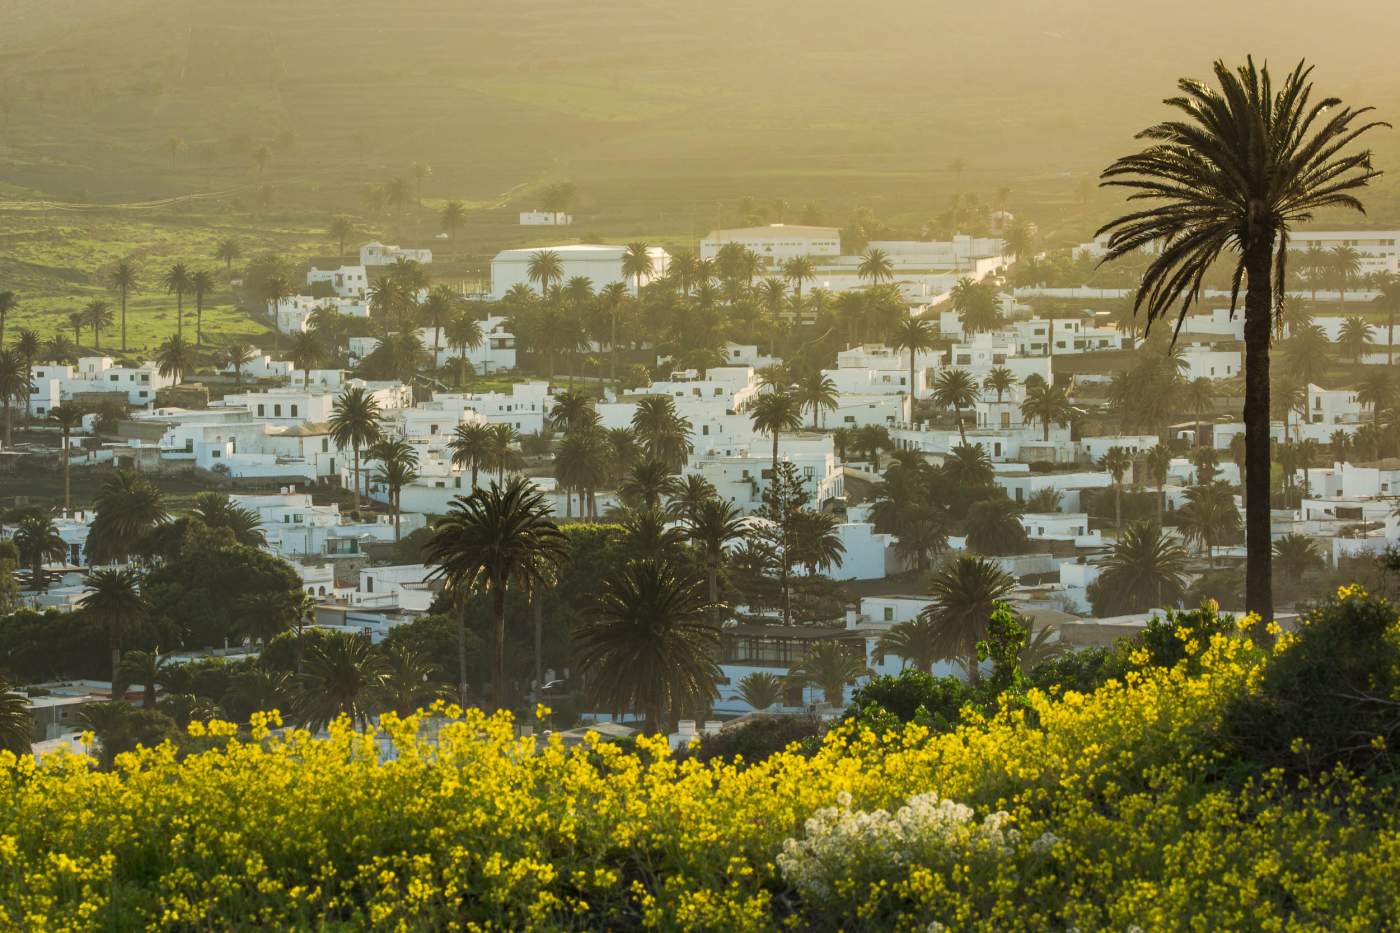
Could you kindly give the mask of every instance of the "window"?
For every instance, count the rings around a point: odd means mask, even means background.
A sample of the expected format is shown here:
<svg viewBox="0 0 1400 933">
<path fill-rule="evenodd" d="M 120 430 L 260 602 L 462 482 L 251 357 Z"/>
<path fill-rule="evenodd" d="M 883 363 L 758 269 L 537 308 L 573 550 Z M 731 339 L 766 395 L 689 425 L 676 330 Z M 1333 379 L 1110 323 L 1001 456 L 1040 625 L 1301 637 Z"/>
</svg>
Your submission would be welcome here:
<svg viewBox="0 0 1400 933">
<path fill-rule="evenodd" d="M 805 479 L 813 479 L 815 476 L 815 466 L 803 466 L 803 475 Z"/>
<path fill-rule="evenodd" d="M 321 443 L 321 452 L 328 452 L 328 438 L 323 436 Z"/>
<path fill-rule="evenodd" d="M 144 399 L 148 397 L 148 392 L 145 390 L 140 390 L 138 393 L 138 397 Z"/>
<path fill-rule="evenodd" d="M 275 417 L 280 417 L 282 413 L 282 407 L 280 404 L 276 404 L 273 409 Z"/>
<path fill-rule="evenodd" d="M 890 622 L 894 620 L 894 608 L 888 606 L 883 608 L 883 617 L 884 621 Z"/>
<path fill-rule="evenodd" d="M 262 403 L 257 406 L 257 415 L 261 417 L 265 415 L 265 407 Z"/>
<path fill-rule="evenodd" d="M 119 376 L 114 374 L 109 377 L 110 382 L 119 382 Z"/>
<path fill-rule="evenodd" d="M 222 451 L 216 448 L 211 451 L 211 458 L 215 459 L 219 459 L 221 457 Z"/>
<path fill-rule="evenodd" d="M 293 418 L 298 416 L 298 406 L 294 404 L 290 406 L 290 414 Z"/>
</svg>

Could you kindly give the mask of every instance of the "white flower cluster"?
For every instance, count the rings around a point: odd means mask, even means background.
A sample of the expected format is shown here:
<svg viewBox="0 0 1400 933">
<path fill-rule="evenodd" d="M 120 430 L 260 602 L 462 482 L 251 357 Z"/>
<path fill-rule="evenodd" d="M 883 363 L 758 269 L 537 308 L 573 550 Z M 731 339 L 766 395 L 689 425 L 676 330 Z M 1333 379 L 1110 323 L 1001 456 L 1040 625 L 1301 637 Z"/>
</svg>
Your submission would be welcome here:
<svg viewBox="0 0 1400 933">
<path fill-rule="evenodd" d="M 913 866 L 936 868 L 959 864 L 984 864 L 1013 855 L 1020 841 L 1020 833 L 1010 826 L 1010 815 L 999 810 L 978 821 L 972 808 L 929 792 L 912 797 L 893 814 L 885 810 L 866 811 L 852 810 L 850 794 L 841 792 L 837 806 L 820 810 L 805 823 L 805 839 L 787 839 L 776 863 L 787 880 L 808 900 L 818 903 L 844 899 L 855 893 L 854 887 L 888 878 Z M 1038 855 L 1046 851 L 1058 840 L 1042 837 L 1031 845 Z"/>
</svg>

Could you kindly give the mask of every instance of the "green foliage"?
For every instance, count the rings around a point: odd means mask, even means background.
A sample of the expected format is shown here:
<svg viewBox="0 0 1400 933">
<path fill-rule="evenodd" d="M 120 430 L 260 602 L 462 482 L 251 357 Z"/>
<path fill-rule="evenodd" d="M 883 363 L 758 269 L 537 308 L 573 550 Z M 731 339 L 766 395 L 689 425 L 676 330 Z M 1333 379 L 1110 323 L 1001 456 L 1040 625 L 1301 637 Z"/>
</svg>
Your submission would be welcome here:
<svg viewBox="0 0 1400 933">
<path fill-rule="evenodd" d="M 734 761 L 741 758 L 744 764 L 757 764 L 780 752 L 791 749 L 803 754 L 812 754 L 819 745 L 820 736 L 825 732 L 825 725 L 820 717 L 803 714 L 758 717 L 739 725 L 726 728 L 715 734 L 703 736 L 695 746 L 681 750 L 677 757 L 682 760 L 693 759 L 705 764 L 713 760 Z"/>
<path fill-rule="evenodd" d="M 846 715 L 880 731 L 894 729 L 905 723 L 915 722 L 943 731 L 960 721 L 963 707 L 973 696 L 966 684 L 954 677 L 937 677 L 912 669 L 907 669 L 894 676 L 884 675 L 873 678 L 855 691 Z"/>
</svg>

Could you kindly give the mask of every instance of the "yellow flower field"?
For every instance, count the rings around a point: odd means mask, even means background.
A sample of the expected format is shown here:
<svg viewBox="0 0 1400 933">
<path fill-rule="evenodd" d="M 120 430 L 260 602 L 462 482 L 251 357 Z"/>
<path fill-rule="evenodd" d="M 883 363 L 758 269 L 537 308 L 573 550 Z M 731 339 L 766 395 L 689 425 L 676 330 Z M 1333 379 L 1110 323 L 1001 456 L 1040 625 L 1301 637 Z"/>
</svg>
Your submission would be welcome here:
<svg viewBox="0 0 1400 933">
<path fill-rule="evenodd" d="M 1392 802 L 1343 774 L 1305 786 L 1288 786 L 1280 772 L 1230 783 L 1218 727 L 1226 704 L 1256 683 L 1269 653 L 1244 639 L 1219 636 L 1175 669 L 1149 668 L 1088 695 L 1031 693 L 1024 707 L 935 736 L 916 724 L 889 738 L 837 729 L 811 758 L 792 750 L 751 767 L 675 760 L 661 741 L 644 741 L 636 754 L 599 742 L 574 750 L 513 737 L 508 719 L 452 709 L 434 742 L 419 740 L 419 719 L 385 719 L 395 755 L 384 761 L 375 739 L 338 724 L 327 741 L 299 732 L 273 736 L 277 715 L 260 716 L 249 736 L 224 723 L 195 728 L 208 749 L 179 760 L 170 745 L 123 756 L 115 773 L 100 773 L 78 756 L 35 764 L 0 757 L 0 928 L 33 930 L 324 926 L 373 929 L 630 928 L 1110 929 L 1373 930 L 1400 916 L 1400 831 Z M 831 873 L 818 833 L 846 833 L 839 851 L 859 860 Z"/>
</svg>

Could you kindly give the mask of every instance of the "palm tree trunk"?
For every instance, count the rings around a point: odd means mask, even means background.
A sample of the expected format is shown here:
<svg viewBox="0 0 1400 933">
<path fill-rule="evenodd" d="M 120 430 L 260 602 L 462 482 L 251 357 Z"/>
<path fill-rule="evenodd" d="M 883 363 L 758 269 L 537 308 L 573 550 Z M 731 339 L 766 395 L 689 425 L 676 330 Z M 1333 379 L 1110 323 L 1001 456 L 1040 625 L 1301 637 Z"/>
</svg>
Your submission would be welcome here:
<svg viewBox="0 0 1400 933">
<path fill-rule="evenodd" d="M 5 446 L 8 448 L 12 446 L 12 433 L 11 400 L 7 396 L 4 401 L 5 435 Z"/>
<path fill-rule="evenodd" d="M 492 580 L 493 612 L 495 625 L 494 690 L 494 709 L 507 709 L 505 674 L 504 645 L 506 618 L 504 581 Z"/>
<path fill-rule="evenodd" d="M 1121 482 L 1114 483 L 1115 497 L 1115 532 L 1121 532 Z"/>
<path fill-rule="evenodd" d="M 202 346 L 202 312 L 203 296 L 198 296 L 196 303 L 196 346 Z"/>
<path fill-rule="evenodd" d="M 466 614 L 467 610 L 465 600 L 463 600 L 463 604 L 457 614 L 457 643 L 458 665 L 458 700 L 460 705 L 465 708 L 467 704 L 467 672 L 466 649 Z"/>
<path fill-rule="evenodd" d="M 359 445 L 352 445 L 353 455 L 353 497 L 354 509 L 358 511 L 360 507 L 360 498 L 359 494 L 360 486 L 359 480 L 360 470 Z"/>
<path fill-rule="evenodd" d="M 177 291 L 177 336 L 182 338 L 182 322 L 183 318 L 182 303 L 182 293 Z"/>
<path fill-rule="evenodd" d="M 711 555 L 707 561 L 709 600 L 712 606 L 711 611 L 712 621 L 717 627 L 720 623 L 718 580 L 719 561 L 717 556 Z"/>
<path fill-rule="evenodd" d="M 67 431 L 63 431 L 62 440 L 63 445 L 61 453 L 63 459 L 64 481 L 64 515 L 68 515 L 71 509 L 70 482 L 70 474 L 69 435 Z"/>
<path fill-rule="evenodd" d="M 962 446 L 966 446 L 967 444 L 964 425 L 961 417 L 960 406 L 955 404 L 955 418 L 957 419 L 960 438 Z"/>
<path fill-rule="evenodd" d="M 1246 574 L 1245 611 L 1258 613 L 1266 622 L 1273 617 L 1271 560 L 1272 554 L 1269 484 L 1270 466 L 1270 364 L 1269 349 L 1273 299 L 1270 282 L 1270 269 L 1273 240 L 1273 236 L 1251 245 L 1245 257 L 1248 281 L 1245 305 L 1245 396 L 1244 405 L 1246 478 L 1245 493 L 1247 563 Z"/>
<path fill-rule="evenodd" d="M 1165 504 L 1165 493 L 1163 485 L 1158 485 L 1158 491 L 1157 506 L 1156 510 L 1157 524 L 1159 528 L 1162 526 L 1163 515 Z"/>
<path fill-rule="evenodd" d="M 968 663 L 969 685 L 976 687 L 980 682 L 980 663 L 975 650 L 968 658 Z"/>
<path fill-rule="evenodd" d="M 617 335 L 617 312 L 614 308 L 611 318 L 611 335 L 609 344 L 610 354 L 610 381 L 616 381 Z"/>
<path fill-rule="evenodd" d="M 1395 314 L 1393 305 L 1387 310 L 1387 325 L 1388 331 L 1387 354 L 1387 366 L 1392 365 L 1393 359 L 1394 329 L 1394 320 Z"/>
<path fill-rule="evenodd" d="M 126 322 L 126 315 L 127 293 L 124 287 L 121 292 L 120 311 L 121 341 L 121 348 L 124 353 L 127 349 Z"/>
<path fill-rule="evenodd" d="M 543 605 L 543 594 L 540 587 L 536 587 L 536 591 L 533 595 L 534 648 L 536 696 L 537 702 L 540 696 L 539 691 L 543 687 L 542 664 Z"/>
<path fill-rule="evenodd" d="M 400 543 L 401 539 L 401 510 L 397 491 L 391 490 L 391 496 L 393 508 L 393 518 L 396 544 Z"/>
</svg>

